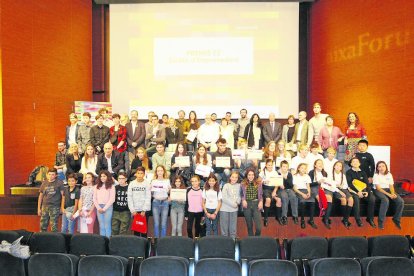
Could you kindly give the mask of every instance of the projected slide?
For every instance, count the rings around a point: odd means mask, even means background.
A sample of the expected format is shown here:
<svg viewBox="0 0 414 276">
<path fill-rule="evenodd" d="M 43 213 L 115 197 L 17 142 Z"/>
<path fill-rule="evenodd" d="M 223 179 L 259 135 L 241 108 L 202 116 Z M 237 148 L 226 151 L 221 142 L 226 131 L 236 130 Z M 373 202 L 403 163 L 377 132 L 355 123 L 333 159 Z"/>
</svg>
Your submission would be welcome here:
<svg viewBox="0 0 414 276">
<path fill-rule="evenodd" d="M 154 111 L 160 115 L 164 113 L 176 117 L 178 109 L 184 109 L 187 113 L 191 110 L 195 110 L 200 118 L 213 111 L 220 117 L 230 110 L 236 117 L 241 108 L 247 108 L 250 115 L 256 112 L 262 117 L 267 117 L 270 111 L 282 118 L 298 112 L 298 3 L 171 3 L 167 4 L 137 4 L 123 5 L 115 4 L 110 6 L 110 97 L 114 112 L 124 113 L 136 108 L 144 119 L 148 111 Z"/>
</svg>

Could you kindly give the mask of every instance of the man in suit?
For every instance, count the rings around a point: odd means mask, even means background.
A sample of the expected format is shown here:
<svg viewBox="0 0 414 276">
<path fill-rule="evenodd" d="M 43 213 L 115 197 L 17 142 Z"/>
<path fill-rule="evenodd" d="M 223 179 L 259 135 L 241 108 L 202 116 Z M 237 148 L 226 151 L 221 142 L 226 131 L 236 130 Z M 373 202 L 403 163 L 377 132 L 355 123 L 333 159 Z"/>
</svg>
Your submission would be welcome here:
<svg viewBox="0 0 414 276">
<path fill-rule="evenodd" d="M 282 131 L 282 127 L 280 123 L 275 121 L 275 114 L 270 112 L 269 117 L 269 122 L 266 123 L 263 128 L 263 133 L 265 141 L 265 144 L 267 144 L 271 141 L 275 141 L 276 142 L 280 140 L 281 138 Z"/>
<path fill-rule="evenodd" d="M 145 127 L 143 123 L 138 121 L 138 113 L 136 110 L 132 110 L 134 111 L 131 111 L 131 120 L 130 122 L 126 124 L 127 136 L 127 137 L 129 164 L 131 164 L 136 155 L 136 150 L 140 147 L 144 147 L 145 137 Z"/>
<path fill-rule="evenodd" d="M 310 132 L 309 131 L 309 124 L 307 120 L 306 121 L 307 113 L 304 111 L 300 111 L 298 115 L 299 122 L 295 124 L 295 131 L 292 139 L 298 146 L 302 144 L 307 144 L 309 147 L 313 140 Z"/>
<path fill-rule="evenodd" d="M 146 130 L 145 144 L 147 148 L 147 153 L 150 152 L 154 153 L 155 151 L 156 143 L 161 142 L 165 144 L 166 136 L 165 128 L 163 125 L 159 124 L 159 120 L 158 115 L 154 114 L 151 121 L 152 123 L 153 124 L 149 125 L 147 131 Z"/>
<path fill-rule="evenodd" d="M 71 113 L 69 117 L 70 121 L 70 125 L 68 126 L 66 126 L 66 140 L 65 138 L 66 148 L 68 149 L 70 145 L 77 142 L 78 131 L 79 129 L 78 118 L 76 114 L 75 113 Z"/>
<path fill-rule="evenodd" d="M 124 170 L 124 163 L 123 154 L 120 153 L 116 151 L 113 151 L 113 147 L 111 143 L 107 142 L 104 146 L 104 152 L 98 156 L 97 164 L 96 168 L 96 172 L 99 176 L 100 171 L 104 170 L 108 170 L 116 179 L 120 170 Z"/>
</svg>

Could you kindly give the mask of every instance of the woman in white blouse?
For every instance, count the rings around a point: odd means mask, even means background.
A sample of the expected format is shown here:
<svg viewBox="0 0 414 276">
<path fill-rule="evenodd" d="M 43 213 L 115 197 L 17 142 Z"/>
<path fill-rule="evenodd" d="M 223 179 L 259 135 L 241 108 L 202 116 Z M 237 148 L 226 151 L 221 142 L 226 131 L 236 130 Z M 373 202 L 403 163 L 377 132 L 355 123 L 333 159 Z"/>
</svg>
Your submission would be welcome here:
<svg viewBox="0 0 414 276">
<path fill-rule="evenodd" d="M 96 155 L 94 146 L 92 144 L 88 144 L 86 147 L 85 154 L 81 162 L 81 168 L 79 172 L 83 174 L 84 175 L 89 172 L 93 174 L 95 176 L 97 176 L 96 171 L 97 159 L 97 155 Z"/>
<path fill-rule="evenodd" d="M 401 225 L 400 222 L 404 206 L 404 202 L 402 198 L 395 192 L 394 185 L 393 176 L 389 171 L 387 165 L 384 161 L 379 161 L 376 166 L 376 172 L 373 177 L 374 191 L 375 196 L 381 201 L 378 219 L 379 228 L 384 229 L 385 218 L 389 205 L 390 199 L 395 205 L 395 213 L 392 220 L 397 228 L 401 229 Z"/>
</svg>

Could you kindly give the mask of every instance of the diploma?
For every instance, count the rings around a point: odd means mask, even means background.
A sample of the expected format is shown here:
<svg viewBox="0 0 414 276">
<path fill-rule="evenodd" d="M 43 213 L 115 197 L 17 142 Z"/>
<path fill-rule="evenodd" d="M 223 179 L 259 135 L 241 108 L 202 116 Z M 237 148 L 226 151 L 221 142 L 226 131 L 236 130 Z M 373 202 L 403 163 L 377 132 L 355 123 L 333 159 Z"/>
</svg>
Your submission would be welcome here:
<svg viewBox="0 0 414 276">
<path fill-rule="evenodd" d="M 261 150 L 249 150 L 247 154 L 247 159 L 250 160 L 257 160 L 255 159 L 261 160 L 263 156 L 263 151 Z"/>
<path fill-rule="evenodd" d="M 245 159 L 246 157 L 246 151 L 244 150 L 237 149 L 239 150 L 232 150 L 232 158 L 235 159 Z"/>
<path fill-rule="evenodd" d="M 230 166 L 230 157 L 216 157 L 215 159 L 216 163 L 215 165 L 216 167 L 225 168 L 229 168 Z"/>
<path fill-rule="evenodd" d="M 190 167 L 190 157 L 188 156 L 176 156 L 175 159 L 175 164 L 179 167 Z"/>
<path fill-rule="evenodd" d="M 186 201 L 186 194 L 187 190 L 185 189 L 171 189 L 170 192 L 170 199 L 174 201 Z"/>
<path fill-rule="evenodd" d="M 198 134 L 197 130 L 195 130 L 191 129 L 187 135 L 186 139 L 191 142 L 193 142 L 196 137 L 197 137 L 197 132 Z"/>
<path fill-rule="evenodd" d="M 283 184 L 283 176 L 273 176 L 268 179 L 269 181 L 267 185 L 269 186 L 278 187 L 282 186 Z"/>
<path fill-rule="evenodd" d="M 211 172 L 211 167 L 209 166 L 204 165 L 200 164 L 196 166 L 195 173 L 196 174 L 200 175 L 204 177 L 208 177 Z"/>
<path fill-rule="evenodd" d="M 171 152 L 175 152 L 176 150 L 177 144 L 169 144 L 166 150 L 166 151 Z"/>
<path fill-rule="evenodd" d="M 288 162 L 288 166 L 291 166 L 289 165 L 291 161 L 291 160 L 290 158 L 278 157 L 276 159 L 275 165 L 276 163 L 276 167 L 280 168 L 280 165 L 281 161 L 286 161 Z"/>
</svg>

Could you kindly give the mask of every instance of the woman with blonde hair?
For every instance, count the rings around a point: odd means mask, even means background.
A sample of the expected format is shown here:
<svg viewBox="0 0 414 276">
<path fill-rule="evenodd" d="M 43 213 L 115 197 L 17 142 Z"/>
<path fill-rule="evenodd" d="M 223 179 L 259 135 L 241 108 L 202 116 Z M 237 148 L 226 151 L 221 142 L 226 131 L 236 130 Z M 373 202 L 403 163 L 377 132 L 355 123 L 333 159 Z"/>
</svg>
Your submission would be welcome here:
<svg viewBox="0 0 414 276">
<path fill-rule="evenodd" d="M 148 156 L 145 148 L 141 147 L 140 146 L 137 150 L 136 156 L 132 162 L 131 165 L 130 177 L 129 180 L 131 181 L 135 179 L 135 175 L 138 168 L 141 167 L 145 168 L 146 171 L 152 171 L 152 162 L 150 158 Z"/>
<path fill-rule="evenodd" d="M 81 173 L 80 172 L 82 160 L 79 153 L 79 148 L 77 144 L 76 143 L 72 143 L 69 148 L 68 152 L 66 155 L 66 165 L 67 169 L 66 173 L 67 175 L 72 174 L 70 173 L 76 174 L 78 184 L 82 183 L 83 178 L 83 174 Z"/>
</svg>

